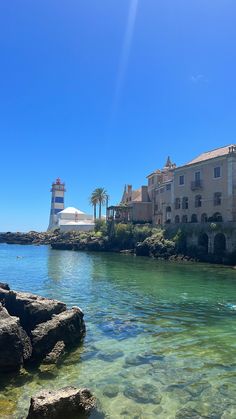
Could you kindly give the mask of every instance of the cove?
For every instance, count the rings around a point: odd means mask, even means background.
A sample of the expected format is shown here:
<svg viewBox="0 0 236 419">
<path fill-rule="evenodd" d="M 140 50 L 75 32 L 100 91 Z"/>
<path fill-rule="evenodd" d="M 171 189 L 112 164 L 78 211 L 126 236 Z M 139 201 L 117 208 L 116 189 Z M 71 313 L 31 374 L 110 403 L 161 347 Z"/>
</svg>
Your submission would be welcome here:
<svg viewBox="0 0 236 419">
<path fill-rule="evenodd" d="M 49 371 L 27 371 L 16 378 L 0 375 L 0 417 L 7 415 L 13 418 L 25 417 L 28 409 L 30 396 L 44 388 L 58 388 L 68 385 L 89 387 L 101 403 L 102 409 L 109 418 L 186 418 L 203 417 L 228 419 L 236 417 L 235 393 L 236 389 L 235 335 L 236 329 L 236 271 L 230 268 L 202 264 L 161 262 L 147 258 L 105 253 L 86 253 L 53 250 L 47 246 L 21 246 L 0 244 L 0 281 L 8 282 L 12 289 L 28 291 L 63 301 L 70 307 L 77 305 L 84 310 L 87 333 L 83 344 L 67 356 L 62 364 Z"/>
</svg>

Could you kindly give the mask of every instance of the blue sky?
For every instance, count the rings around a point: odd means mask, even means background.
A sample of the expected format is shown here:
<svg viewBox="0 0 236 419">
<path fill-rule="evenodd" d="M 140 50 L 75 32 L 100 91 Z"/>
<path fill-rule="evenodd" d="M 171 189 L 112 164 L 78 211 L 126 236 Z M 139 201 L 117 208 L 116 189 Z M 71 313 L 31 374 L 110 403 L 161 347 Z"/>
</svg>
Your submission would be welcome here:
<svg viewBox="0 0 236 419">
<path fill-rule="evenodd" d="M 182 164 L 205 150 L 236 142 L 236 44 L 236 5 L 234 0 L 25 0 L 0 1 L 0 96 L 1 186 L 0 231 L 12 230 L 47 229 L 50 201 L 50 184 L 59 175 L 67 185 L 66 204 L 92 212 L 87 200 L 93 189 L 101 186 L 106 188 L 113 204 L 119 202 L 125 183 L 132 183 L 135 188 L 146 182 L 145 176 L 158 167 L 162 167 L 168 154 L 178 164 Z"/>
</svg>

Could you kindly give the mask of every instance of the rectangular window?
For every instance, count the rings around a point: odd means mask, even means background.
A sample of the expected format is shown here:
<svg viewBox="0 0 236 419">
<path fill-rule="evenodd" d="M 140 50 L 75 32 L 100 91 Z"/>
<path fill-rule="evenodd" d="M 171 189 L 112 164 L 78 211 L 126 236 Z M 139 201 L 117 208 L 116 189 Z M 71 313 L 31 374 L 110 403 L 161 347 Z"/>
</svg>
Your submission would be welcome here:
<svg viewBox="0 0 236 419">
<path fill-rule="evenodd" d="M 180 175 L 179 178 L 179 185 L 184 185 L 184 175 Z"/>
<path fill-rule="evenodd" d="M 61 211 L 63 210 L 59 209 L 54 209 L 54 214 L 56 214 Z"/>
<path fill-rule="evenodd" d="M 168 191 L 171 190 L 171 184 L 167 184 L 166 187 L 167 192 Z"/>
<path fill-rule="evenodd" d="M 214 178 L 220 178 L 221 176 L 221 168 L 219 167 L 215 167 L 214 170 Z"/>
<path fill-rule="evenodd" d="M 195 181 L 200 181 L 200 172 L 198 171 L 199 172 L 195 172 Z"/>
<path fill-rule="evenodd" d="M 160 191 L 160 193 L 163 193 L 164 192 L 164 188 L 161 188 Z"/>
<path fill-rule="evenodd" d="M 64 198 L 62 197 L 55 197 L 55 203 L 64 203 Z"/>
<path fill-rule="evenodd" d="M 175 201 L 175 209 L 180 209 L 180 198 L 176 198 Z"/>
</svg>

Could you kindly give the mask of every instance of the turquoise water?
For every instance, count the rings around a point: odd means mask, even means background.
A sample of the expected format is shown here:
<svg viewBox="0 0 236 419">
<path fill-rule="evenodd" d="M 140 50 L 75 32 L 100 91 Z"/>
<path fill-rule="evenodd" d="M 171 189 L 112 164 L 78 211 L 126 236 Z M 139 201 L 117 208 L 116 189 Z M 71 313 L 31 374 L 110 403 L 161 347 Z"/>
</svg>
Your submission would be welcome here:
<svg viewBox="0 0 236 419">
<path fill-rule="evenodd" d="M 70 306 L 78 305 L 84 310 L 87 329 L 87 335 L 82 345 L 66 357 L 62 365 L 48 370 L 24 371 L 17 378 L 3 376 L 0 380 L 0 418 L 24 418 L 28 409 L 30 396 L 43 388 L 57 388 L 68 385 L 89 387 L 95 394 L 108 418 L 214 418 L 236 418 L 236 273 L 233 269 L 199 264 L 180 264 L 116 254 L 98 254 L 61 251 L 54 251 L 45 246 L 39 247 L 10 245 L 0 245 L 0 281 L 7 281 L 13 289 L 29 291 L 64 301 Z"/>
</svg>

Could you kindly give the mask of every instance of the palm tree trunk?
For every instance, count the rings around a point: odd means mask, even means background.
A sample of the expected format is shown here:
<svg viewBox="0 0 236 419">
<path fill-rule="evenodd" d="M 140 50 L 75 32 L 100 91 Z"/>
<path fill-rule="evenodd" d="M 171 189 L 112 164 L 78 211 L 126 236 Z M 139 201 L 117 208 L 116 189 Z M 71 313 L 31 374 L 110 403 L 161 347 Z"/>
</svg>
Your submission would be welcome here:
<svg viewBox="0 0 236 419">
<path fill-rule="evenodd" d="M 101 211 L 102 203 L 100 199 L 99 204 L 99 218 L 101 221 Z"/>
<path fill-rule="evenodd" d="M 94 204 L 94 221 L 96 221 L 96 204 Z"/>
</svg>

